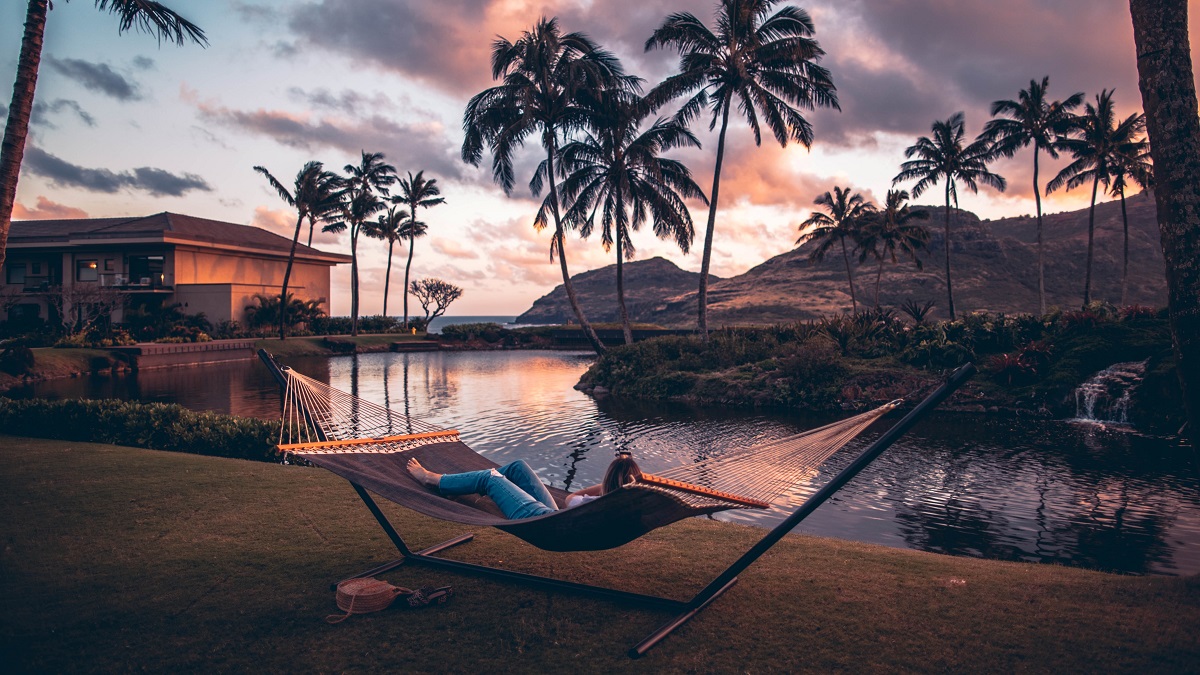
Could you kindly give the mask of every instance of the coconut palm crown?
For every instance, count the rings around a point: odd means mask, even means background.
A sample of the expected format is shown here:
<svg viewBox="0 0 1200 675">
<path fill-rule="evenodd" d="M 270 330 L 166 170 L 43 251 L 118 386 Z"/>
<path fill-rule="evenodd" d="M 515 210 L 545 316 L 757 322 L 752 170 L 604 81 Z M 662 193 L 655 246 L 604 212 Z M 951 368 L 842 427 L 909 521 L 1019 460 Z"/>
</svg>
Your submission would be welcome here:
<svg viewBox="0 0 1200 675">
<path fill-rule="evenodd" d="M 1017 100 L 998 100 L 992 103 L 990 110 L 993 119 L 984 126 L 982 136 L 992 143 L 992 149 L 996 154 L 1011 157 L 1023 148 L 1033 144 L 1033 177 L 1037 222 L 1039 313 L 1044 315 L 1047 309 L 1045 295 L 1042 204 L 1039 180 L 1039 153 L 1043 151 L 1057 160 L 1060 141 L 1071 126 L 1074 116 L 1071 112 L 1083 102 L 1084 93 L 1078 92 L 1061 101 L 1049 101 L 1046 94 L 1050 80 L 1045 76 L 1041 81 L 1031 80 L 1028 89 L 1019 91 Z"/>
<path fill-rule="evenodd" d="M 707 340 L 707 291 L 726 134 L 731 108 L 735 107 L 751 128 L 756 144 L 761 144 L 761 128 L 764 123 L 782 147 L 794 140 L 809 148 L 814 140 L 813 128 L 800 111 L 823 107 L 840 109 L 830 72 L 817 64 L 824 53 L 815 39 L 813 21 L 804 10 L 788 5 L 771 14 L 779 0 L 721 0 L 717 6 L 715 31 L 686 11 L 670 15 L 645 43 L 645 49 L 674 47 L 681 54 L 680 72 L 667 78 L 647 96 L 656 108 L 675 98 L 691 94 L 675 116 L 685 125 L 707 110 L 711 114 L 709 130 L 720 127 L 699 281 L 698 306 L 698 331 Z"/>
<path fill-rule="evenodd" d="M 465 136 L 461 152 L 462 159 L 473 166 L 480 163 L 485 146 L 491 149 L 493 178 L 509 194 L 514 186 L 513 156 L 531 134 L 537 134 L 546 155 L 550 213 L 555 228 L 550 247 L 551 260 L 557 254 L 567 296 L 585 334 L 597 352 L 603 352 L 604 348 L 579 304 L 567 266 L 565 254 L 565 233 L 557 193 L 555 163 L 561 137 L 584 128 L 590 113 L 579 101 L 579 92 L 633 87 L 635 80 L 625 75 L 622 67 L 614 55 L 600 48 L 582 33 L 563 33 L 556 19 L 542 19 L 513 43 L 501 37 L 493 43 L 492 76 L 502 83 L 476 95 L 468 102 L 463 121 Z M 540 230 L 547 223 L 535 219 L 534 226 Z"/>
<path fill-rule="evenodd" d="M 836 243 L 841 245 L 852 303 L 852 311 L 857 315 L 857 303 L 850 260 L 849 248 L 846 243 L 848 238 L 857 248 L 863 236 L 866 218 L 876 212 L 876 207 L 858 193 L 852 193 L 850 187 L 842 188 L 835 186 L 832 193 L 826 192 L 816 198 L 814 204 L 825 208 L 825 212 L 815 210 L 800 226 L 802 233 L 795 243 L 800 244 L 815 240 L 817 244 L 808 256 L 814 262 L 823 260 Z"/>
<path fill-rule="evenodd" d="M 898 253 L 910 258 L 919 271 L 924 268 L 918 253 L 927 246 L 930 236 L 928 228 L 914 221 L 930 219 L 929 211 L 922 209 L 912 209 L 905 203 L 909 197 L 908 191 L 888 190 L 884 208 L 866 218 L 859 241 L 860 263 L 873 256 L 878 263 L 876 280 L 874 305 L 878 309 L 881 278 L 884 262 L 890 259 L 892 264 L 898 263 Z"/>
<path fill-rule="evenodd" d="M 910 193 L 914 199 L 940 182 L 944 182 L 945 202 L 945 268 L 949 315 L 952 320 L 956 318 L 952 289 L 950 228 L 951 218 L 951 202 L 958 208 L 957 184 L 961 183 L 976 194 L 980 183 L 1004 192 L 1007 183 L 1003 177 L 988 170 L 987 165 L 995 157 L 987 139 L 979 138 L 968 144 L 965 140 L 965 122 L 963 113 L 959 111 L 946 120 L 934 122 L 931 127 L 932 135 L 919 137 L 915 144 L 905 149 L 905 157 L 910 159 L 902 164 L 900 173 L 893 179 L 893 185 L 906 181 L 917 180 Z"/>
<path fill-rule="evenodd" d="M 561 189 L 568 208 L 563 218 L 586 238 L 594 230 L 596 211 L 600 212 L 601 242 L 606 251 L 616 248 L 618 302 L 626 343 L 632 343 L 632 331 L 624 296 L 623 262 L 633 257 L 636 250 L 630 235 L 649 220 L 657 237 L 673 240 L 683 253 L 687 253 L 694 238 L 694 226 L 685 199 L 708 201 L 683 162 L 662 157 L 661 153 L 679 147 L 701 147 L 694 135 L 678 122 L 659 119 L 643 131 L 642 123 L 651 112 L 644 99 L 631 92 L 608 90 L 596 94 L 589 103 L 594 113 L 581 137 L 562 146 L 560 165 L 565 176 Z M 538 176 L 544 175 L 547 168 L 544 162 Z"/>
</svg>

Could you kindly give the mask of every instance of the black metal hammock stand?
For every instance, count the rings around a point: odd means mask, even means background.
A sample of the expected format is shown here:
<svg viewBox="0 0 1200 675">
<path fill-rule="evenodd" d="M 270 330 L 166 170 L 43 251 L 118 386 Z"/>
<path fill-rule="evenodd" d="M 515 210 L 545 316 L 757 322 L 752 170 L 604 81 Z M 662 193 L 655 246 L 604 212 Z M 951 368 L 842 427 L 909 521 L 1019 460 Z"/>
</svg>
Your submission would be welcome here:
<svg viewBox="0 0 1200 675">
<path fill-rule="evenodd" d="M 738 575 L 972 375 L 975 367 L 968 363 L 812 496 L 689 602 L 542 577 L 437 557 L 435 553 L 473 539 L 470 533 L 415 553 L 410 549 L 373 500 L 369 492 L 426 515 L 468 525 L 496 527 L 549 552 L 604 550 L 626 544 L 650 531 L 688 517 L 733 509 L 766 509 L 798 483 L 817 472 L 823 462 L 886 413 L 901 405 L 901 400 L 810 431 L 657 473 L 579 506 L 521 520 L 506 520 L 489 498 L 478 496 L 444 498 L 415 481 L 406 470 L 408 459 L 416 457 L 430 472 L 449 473 L 496 468 L 496 464 L 467 447 L 454 430 L 443 430 L 339 390 L 278 364 L 263 349 L 258 353 L 284 390 L 284 407 L 279 449 L 347 478 L 403 557 L 351 578 L 379 575 L 405 562 L 422 563 L 683 612 L 629 651 L 639 657 L 735 584 Z M 562 507 L 568 492 L 551 488 L 552 495 Z"/>
</svg>

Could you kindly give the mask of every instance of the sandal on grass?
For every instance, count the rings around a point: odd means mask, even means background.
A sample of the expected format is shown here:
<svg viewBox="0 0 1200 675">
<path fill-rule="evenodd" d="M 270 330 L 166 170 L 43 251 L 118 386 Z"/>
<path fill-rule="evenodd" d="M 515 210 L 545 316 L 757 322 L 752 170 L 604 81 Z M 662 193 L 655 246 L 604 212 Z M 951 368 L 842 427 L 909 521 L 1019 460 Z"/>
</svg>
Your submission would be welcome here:
<svg viewBox="0 0 1200 675">
<path fill-rule="evenodd" d="M 453 595 L 453 590 L 451 586 L 446 586 L 437 588 L 429 587 L 420 588 L 412 592 L 407 598 L 407 603 L 410 608 L 420 608 L 436 604 L 440 605 L 446 603 Z"/>
</svg>

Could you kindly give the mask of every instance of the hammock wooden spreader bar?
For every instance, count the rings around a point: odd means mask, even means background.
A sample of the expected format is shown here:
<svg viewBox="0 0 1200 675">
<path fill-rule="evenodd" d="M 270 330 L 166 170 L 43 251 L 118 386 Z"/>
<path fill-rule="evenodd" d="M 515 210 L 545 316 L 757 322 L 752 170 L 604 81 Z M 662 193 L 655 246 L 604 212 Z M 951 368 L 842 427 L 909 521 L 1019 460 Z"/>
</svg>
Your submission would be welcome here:
<svg viewBox="0 0 1200 675">
<path fill-rule="evenodd" d="M 505 520 L 488 499 L 444 498 L 416 483 L 404 468 L 409 458 L 416 458 L 431 471 L 445 473 L 494 468 L 498 465 L 468 448 L 453 430 L 442 430 L 346 393 L 278 365 L 263 349 L 258 353 L 285 393 L 279 448 L 347 478 L 402 557 L 351 578 L 375 576 L 406 562 L 423 564 L 679 612 L 678 616 L 629 651 L 631 657 L 639 657 L 737 583 L 737 576 L 855 476 L 976 372 L 972 363 L 960 369 L 768 533 L 755 545 L 688 602 L 561 580 L 442 558 L 437 552 L 472 540 L 470 533 L 420 551 L 412 551 L 372 498 L 371 492 L 430 516 L 467 524 L 493 526 L 546 550 L 598 550 L 622 545 L 654 529 L 687 517 L 736 508 L 764 508 L 794 487 L 797 480 L 818 471 L 822 461 L 900 403 L 896 402 L 813 430 L 685 466 L 656 472 L 642 481 L 578 506 L 523 520 Z M 560 489 L 548 488 L 560 505 L 567 495 Z"/>
</svg>

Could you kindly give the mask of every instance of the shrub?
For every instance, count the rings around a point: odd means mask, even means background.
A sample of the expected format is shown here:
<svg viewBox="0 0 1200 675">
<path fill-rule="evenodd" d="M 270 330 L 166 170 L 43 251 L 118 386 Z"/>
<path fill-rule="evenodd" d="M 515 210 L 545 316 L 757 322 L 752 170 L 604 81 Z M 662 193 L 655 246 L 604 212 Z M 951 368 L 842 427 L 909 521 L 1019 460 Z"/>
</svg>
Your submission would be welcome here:
<svg viewBox="0 0 1200 675">
<path fill-rule="evenodd" d="M 35 364 L 35 356 L 30 348 L 22 344 L 13 344 L 6 347 L 0 355 L 0 370 L 14 376 L 24 375 L 32 371 Z"/>
<path fill-rule="evenodd" d="M 29 399 L 17 400 L 0 398 L 0 433 L 77 441 L 97 442 L 212 456 L 275 462 L 280 458 L 274 447 L 279 435 L 278 425 L 262 420 L 209 413 L 194 412 L 174 404 L 127 402 L 114 400 L 59 400 Z"/>
</svg>

